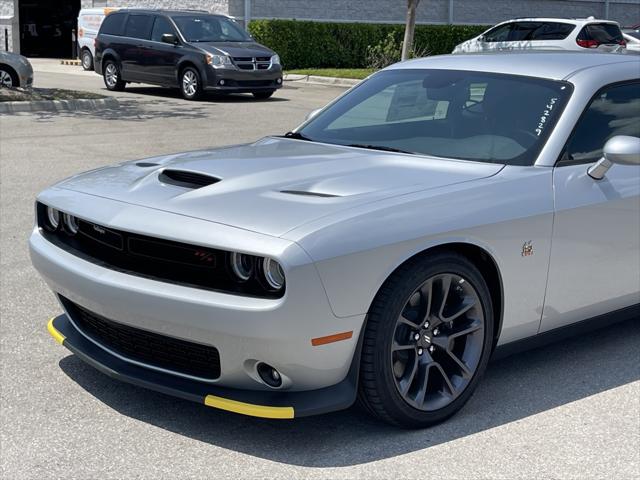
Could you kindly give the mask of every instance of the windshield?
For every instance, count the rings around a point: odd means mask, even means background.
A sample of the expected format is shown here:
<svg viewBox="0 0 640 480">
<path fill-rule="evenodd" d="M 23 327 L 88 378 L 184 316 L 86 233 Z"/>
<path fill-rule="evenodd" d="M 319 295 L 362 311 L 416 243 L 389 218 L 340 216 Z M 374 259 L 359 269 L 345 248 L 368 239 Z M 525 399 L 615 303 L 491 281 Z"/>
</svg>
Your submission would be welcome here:
<svg viewBox="0 0 640 480">
<path fill-rule="evenodd" d="M 247 33 L 230 18 L 211 15 L 181 15 L 172 17 L 172 18 L 187 42 L 237 42 L 252 41 Z"/>
<path fill-rule="evenodd" d="M 570 83 L 520 76 L 467 71 L 398 69 L 379 72 L 361 84 L 311 120 L 295 133 L 298 137 L 320 142 L 394 151 L 400 151 L 449 158 L 516 165 L 532 165 L 562 111 L 571 91 Z"/>
</svg>

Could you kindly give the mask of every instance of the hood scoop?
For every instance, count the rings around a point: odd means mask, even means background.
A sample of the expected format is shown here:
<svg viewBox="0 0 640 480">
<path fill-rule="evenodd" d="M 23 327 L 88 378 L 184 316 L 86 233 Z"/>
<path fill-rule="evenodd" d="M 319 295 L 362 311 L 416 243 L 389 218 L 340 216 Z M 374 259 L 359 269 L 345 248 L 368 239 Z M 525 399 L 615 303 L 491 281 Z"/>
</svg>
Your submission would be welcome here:
<svg viewBox="0 0 640 480">
<path fill-rule="evenodd" d="M 183 170 L 165 169 L 160 174 L 158 178 L 162 183 L 192 189 L 197 189 L 214 184 L 220 181 L 222 179 L 216 177 L 195 172 Z"/>
<path fill-rule="evenodd" d="M 325 193 L 309 191 L 299 190 L 281 190 L 280 193 L 290 194 L 292 195 L 309 196 L 327 198 L 339 197 L 340 195 Z"/>
</svg>

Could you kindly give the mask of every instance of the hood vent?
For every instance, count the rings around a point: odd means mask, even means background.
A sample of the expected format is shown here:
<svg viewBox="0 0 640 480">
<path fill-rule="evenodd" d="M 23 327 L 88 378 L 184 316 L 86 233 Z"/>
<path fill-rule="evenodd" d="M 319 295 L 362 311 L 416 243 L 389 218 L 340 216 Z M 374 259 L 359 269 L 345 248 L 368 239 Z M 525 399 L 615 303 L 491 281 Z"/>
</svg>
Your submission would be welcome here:
<svg viewBox="0 0 640 480">
<path fill-rule="evenodd" d="M 296 190 L 282 190 L 281 193 L 291 194 L 293 195 L 310 196 L 321 197 L 326 198 L 339 197 L 339 195 L 331 194 L 316 192 Z"/>
<path fill-rule="evenodd" d="M 220 181 L 220 178 L 189 171 L 167 169 L 162 171 L 158 178 L 162 183 L 169 184 L 186 188 L 195 189 L 200 188 L 214 184 Z"/>
</svg>

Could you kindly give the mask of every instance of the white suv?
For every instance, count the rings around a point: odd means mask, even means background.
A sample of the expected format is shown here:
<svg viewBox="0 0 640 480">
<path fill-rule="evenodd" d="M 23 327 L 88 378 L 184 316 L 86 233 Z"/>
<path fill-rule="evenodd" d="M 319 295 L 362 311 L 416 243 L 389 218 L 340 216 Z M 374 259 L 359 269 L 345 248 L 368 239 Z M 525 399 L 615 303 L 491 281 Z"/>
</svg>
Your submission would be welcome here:
<svg viewBox="0 0 640 480">
<path fill-rule="evenodd" d="M 560 50 L 572 50 L 595 49 L 607 51 L 612 51 L 627 45 L 617 22 L 590 17 L 585 19 L 537 18 L 522 18 L 514 19 L 498 24 L 480 35 L 456 46 L 452 53 L 464 53 L 503 50 L 555 49 Z"/>
</svg>

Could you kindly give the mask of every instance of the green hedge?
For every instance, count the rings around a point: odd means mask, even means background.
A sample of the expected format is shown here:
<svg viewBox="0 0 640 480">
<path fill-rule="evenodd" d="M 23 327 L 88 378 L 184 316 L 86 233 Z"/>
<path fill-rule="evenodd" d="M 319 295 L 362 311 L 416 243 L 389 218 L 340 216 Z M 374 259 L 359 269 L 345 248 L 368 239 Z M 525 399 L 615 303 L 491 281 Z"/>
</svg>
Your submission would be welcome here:
<svg viewBox="0 0 640 480">
<path fill-rule="evenodd" d="M 275 20 L 252 20 L 248 29 L 258 42 L 270 47 L 279 54 L 286 69 L 315 68 L 367 68 L 366 51 L 368 46 L 372 46 L 384 41 L 390 32 L 401 43 L 404 33 L 404 25 L 318 22 L 274 19 Z M 450 53 L 456 45 L 485 31 L 489 27 L 474 25 L 417 25 L 415 36 L 415 48 L 420 51 L 425 49 L 432 55 Z"/>
</svg>

